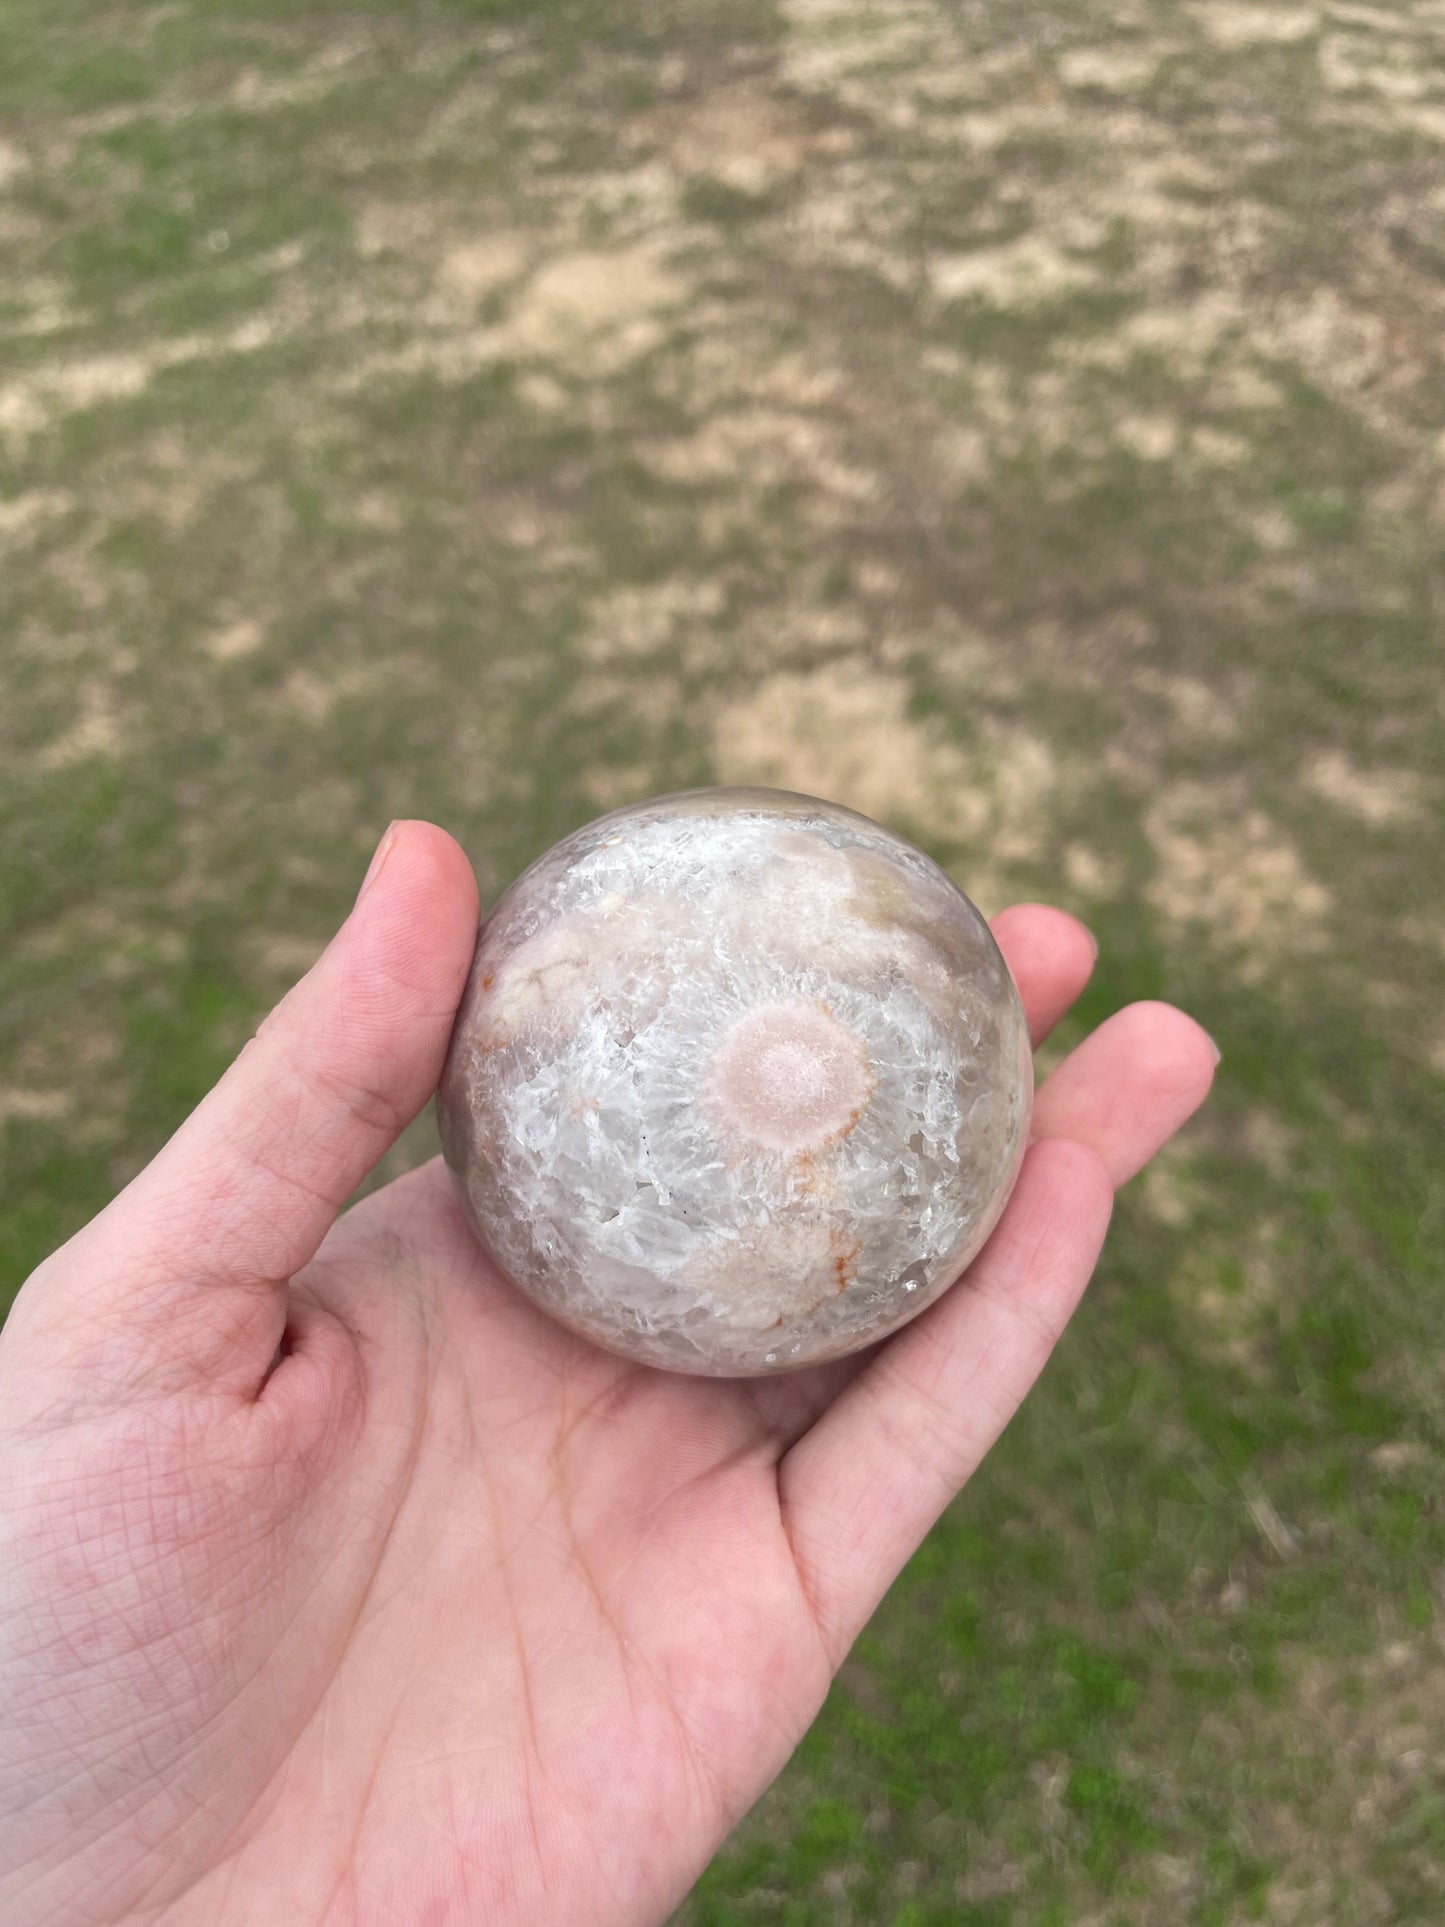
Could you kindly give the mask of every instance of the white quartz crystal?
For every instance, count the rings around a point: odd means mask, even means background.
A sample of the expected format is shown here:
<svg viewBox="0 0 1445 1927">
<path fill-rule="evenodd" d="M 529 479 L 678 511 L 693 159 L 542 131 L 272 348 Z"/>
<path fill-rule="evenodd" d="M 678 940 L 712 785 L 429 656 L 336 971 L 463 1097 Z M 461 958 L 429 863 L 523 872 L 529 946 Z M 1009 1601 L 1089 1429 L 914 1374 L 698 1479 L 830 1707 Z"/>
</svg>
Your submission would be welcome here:
<svg viewBox="0 0 1445 1927">
<path fill-rule="evenodd" d="M 600 1345 L 656 1367 L 716 1375 L 766 1374 L 839 1356 L 878 1340 L 938 1298 L 979 1250 L 1007 1200 L 1026 1144 L 1033 1084 L 1026 1022 L 1009 972 L 980 914 L 930 858 L 866 817 L 816 799 L 762 789 L 711 789 L 665 797 L 610 814 L 565 838 L 507 890 L 484 923 L 438 1096 L 443 1146 L 480 1241 L 520 1288 L 557 1319 Z"/>
</svg>

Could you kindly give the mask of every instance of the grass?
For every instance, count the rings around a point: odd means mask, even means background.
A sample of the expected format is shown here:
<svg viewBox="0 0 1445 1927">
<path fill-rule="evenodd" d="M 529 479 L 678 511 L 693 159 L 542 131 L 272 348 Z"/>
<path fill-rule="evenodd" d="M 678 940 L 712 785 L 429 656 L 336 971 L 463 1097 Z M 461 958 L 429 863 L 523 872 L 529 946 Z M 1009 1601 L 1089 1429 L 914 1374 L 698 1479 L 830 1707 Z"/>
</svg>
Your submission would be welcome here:
<svg viewBox="0 0 1445 1927">
<path fill-rule="evenodd" d="M 722 0 L 533 8 L 507 1 L 104 8 L 0 0 L 0 625 L 5 667 L 0 806 L 0 1275 L 7 1293 L 148 1158 L 338 921 L 387 819 L 425 813 L 458 833 L 490 892 L 566 829 L 613 802 L 701 780 L 783 780 L 882 813 L 931 849 L 988 908 L 1036 894 L 1076 909 L 1101 937 L 1100 972 L 1062 1043 L 1131 997 L 1172 996 L 1200 1014 L 1225 1053 L 1216 1101 L 1159 1168 L 1125 1194 L 1096 1287 L 1034 1400 L 873 1621 L 794 1764 L 709 1870 L 678 1926 L 1082 1927 L 1159 1921 L 1426 1927 L 1445 1900 L 1441 1287 L 1445 941 L 1433 871 L 1443 797 L 1438 660 L 1444 592 L 1445 29 L 1427 8 L 1360 11 L 1264 43 L 1261 10 L 1150 5 L 1126 41 L 1068 0 L 989 10 Z M 424 1120 L 380 1175 L 430 1153 Z"/>
</svg>

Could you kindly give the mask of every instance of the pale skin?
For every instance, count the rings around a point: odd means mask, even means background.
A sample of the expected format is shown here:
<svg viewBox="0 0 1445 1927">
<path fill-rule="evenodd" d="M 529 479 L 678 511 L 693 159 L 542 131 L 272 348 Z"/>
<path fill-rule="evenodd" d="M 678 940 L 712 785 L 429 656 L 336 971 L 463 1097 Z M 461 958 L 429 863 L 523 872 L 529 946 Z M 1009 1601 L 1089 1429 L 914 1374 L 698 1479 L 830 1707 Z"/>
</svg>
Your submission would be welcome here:
<svg viewBox="0 0 1445 1927">
<path fill-rule="evenodd" d="M 987 1250 L 945 1299 L 871 1355 L 801 1374 L 751 1382 L 676 1377 L 626 1365 L 552 1325 L 491 1268 L 472 1239 L 438 1161 L 337 1212 L 435 1086 L 475 935 L 477 896 L 465 855 L 441 829 L 410 822 L 387 833 L 355 908 L 329 948 L 151 1165 L 25 1284 L 0 1345 L 0 1920 L 69 1927 L 309 1927 L 635 1927 L 662 1921 L 792 1752 L 852 1641 L 923 1534 L 980 1463 L 1043 1367 L 1094 1269 L 1114 1195 L 1204 1100 L 1217 1055 L 1202 1029 L 1166 1004 L 1129 1006 L 1077 1047 L 1041 1086 L 1024 1173 Z M 1039 1041 L 1085 986 L 1095 954 L 1086 930 L 1061 912 L 1028 904 L 994 923 Z"/>
</svg>

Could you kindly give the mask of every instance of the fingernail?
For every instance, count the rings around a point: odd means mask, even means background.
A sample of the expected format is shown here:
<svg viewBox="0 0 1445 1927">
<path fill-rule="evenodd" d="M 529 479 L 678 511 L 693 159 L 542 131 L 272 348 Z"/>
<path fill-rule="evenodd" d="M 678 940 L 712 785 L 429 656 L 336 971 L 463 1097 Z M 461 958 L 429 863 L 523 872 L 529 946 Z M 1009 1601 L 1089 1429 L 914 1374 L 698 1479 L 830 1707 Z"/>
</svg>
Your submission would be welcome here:
<svg viewBox="0 0 1445 1927">
<path fill-rule="evenodd" d="M 1206 1031 L 1205 1035 L 1210 1045 L 1216 1065 L 1221 1061 L 1222 1054 L 1219 1046 L 1211 1034 Z"/>
<path fill-rule="evenodd" d="M 357 895 L 356 902 L 360 903 L 382 870 L 396 839 L 398 824 L 394 822 L 388 826 L 377 846 Z"/>
<path fill-rule="evenodd" d="M 1091 944 L 1094 958 L 1097 959 L 1099 952 L 1099 942 L 1097 937 L 1091 929 L 1086 925 L 1081 925 Z"/>
</svg>

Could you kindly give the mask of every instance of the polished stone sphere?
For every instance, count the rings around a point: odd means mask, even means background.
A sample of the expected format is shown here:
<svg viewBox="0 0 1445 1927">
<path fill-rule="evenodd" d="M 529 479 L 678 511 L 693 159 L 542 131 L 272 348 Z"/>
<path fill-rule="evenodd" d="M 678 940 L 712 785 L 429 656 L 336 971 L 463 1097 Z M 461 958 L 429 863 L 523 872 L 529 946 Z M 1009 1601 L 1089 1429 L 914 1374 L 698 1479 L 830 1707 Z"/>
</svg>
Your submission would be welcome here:
<svg viewBox="0 0 1445 1927">
<path fill-rule="evenodd" d="M 881 1339 L 939 1297 L 976 1254 L 996 1222 L 1019 1170 L 1031 1114 L 1032 1074 L 1027 1026 L 1013 980 L 981 915 L 937 866 L 910 843 L 859 814 L 813 798 L 767 789 L 718 788 L 667 796 L 611 813 L 566 837 L 509 887 L 484 922 L 438 1095 L 443 1147 L 480 1242 L 521 1290 L 564 1325 L 630 1360 L 688 1373 L 751 1376 L 836 1358 Z"/>
</svg>

